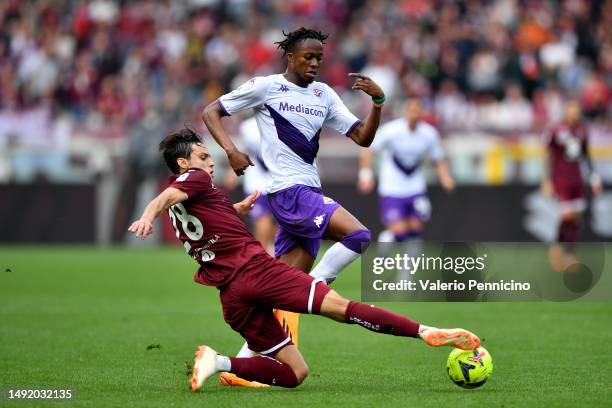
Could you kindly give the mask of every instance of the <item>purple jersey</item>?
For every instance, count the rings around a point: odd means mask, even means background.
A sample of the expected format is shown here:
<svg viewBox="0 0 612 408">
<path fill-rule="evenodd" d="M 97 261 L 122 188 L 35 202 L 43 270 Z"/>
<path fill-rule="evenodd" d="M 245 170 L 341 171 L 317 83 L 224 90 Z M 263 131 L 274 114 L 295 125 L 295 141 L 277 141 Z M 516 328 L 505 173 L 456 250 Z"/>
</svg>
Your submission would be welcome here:
<svg viewBox="0 0 612 408">
<path fill-rule="evenodd" d="M 184 191 L 187 195 L 188 199 L 169 208 L 169 214 L 177 236 L 182 242 L 189 255 L 201 265 L 195 276 L 195 281 L 202 284 L 212 286 L 223 286 L 230 282 L 238 272 L 251 258 L 260 253 L 265 253 L 265 249 L 253 238 L 243 221 L 233 207 L 225 193 L 215 187 L 209 174 L 201 169 L 190 169 L 184 173 L 170 176 L 170 186 Z"/>
</svg>

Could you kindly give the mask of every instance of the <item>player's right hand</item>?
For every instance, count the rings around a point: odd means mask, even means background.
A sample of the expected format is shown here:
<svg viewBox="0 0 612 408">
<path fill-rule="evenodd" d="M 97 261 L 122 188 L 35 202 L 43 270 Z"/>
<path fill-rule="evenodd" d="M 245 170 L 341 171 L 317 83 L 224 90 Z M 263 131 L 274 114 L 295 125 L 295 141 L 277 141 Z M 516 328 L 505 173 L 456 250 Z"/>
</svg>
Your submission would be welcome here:
<svg viewBox="0 0 612 408">
<path fill-rule="evenodd" d="M 375 180 L 373 172 L 370 168 L 363 168 L 359 170 L 358 178 L 357 189 L 359 193 L 366 194 L 371 193 L 375 186 Z"/>
<path fill-rule="evenodd" d="M 357 188 L 359 193 L 366 194 L 370 193 L 374 190 L 375 183 L 373 178 L 369 178 L 371 179 L 359 179 L 358 181 Z"/>
<path fill-rule="evenodd" d="M 247 168 L 254 165 L 250 158 L 248 154 L 242 152 L 236 149 L 237 150 L 232 151 L 227 154 L 230 165 L 236 174 L 238 176 L 242 176 Z"/>
<path fill-rule="evenodd" d="M 554 193 L 552 182 L 550 179 L 546 179 L 542 181 L 540 188 L 541 193 L 546 196 L 548 197 L 552 197 Z"/>
<path fill-rule="evenodd" d="M 131 226 L 128 229 L 128 231 L 134 233 L 135 235 L 143 240 L 149 235 L 153 233 L 153 227 L 152 223 L 146 220 L 140 219 L 140 220 L 133 222 Z"/>
</svg>

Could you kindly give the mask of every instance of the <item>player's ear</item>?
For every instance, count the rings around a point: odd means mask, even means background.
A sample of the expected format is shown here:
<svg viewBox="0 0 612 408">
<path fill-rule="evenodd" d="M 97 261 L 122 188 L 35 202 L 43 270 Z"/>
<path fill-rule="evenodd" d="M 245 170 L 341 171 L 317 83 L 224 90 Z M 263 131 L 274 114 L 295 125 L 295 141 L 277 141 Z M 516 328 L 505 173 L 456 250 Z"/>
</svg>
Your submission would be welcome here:
<svg viewBox="0 0 612 408">
<path fill-rule="evenodd" d="M 288 66 L 292 66 L 294 62 L 294 54 L 291 52 L 290 52 L 286 54 L 286 55 Z"/>
<path fill-rule="evenodd" d="M 189 162 L 187 159 L 180 157 L 177 159 L 177 163 L 180 168 L 185 170 L 189 168 Z"/>
</svg>

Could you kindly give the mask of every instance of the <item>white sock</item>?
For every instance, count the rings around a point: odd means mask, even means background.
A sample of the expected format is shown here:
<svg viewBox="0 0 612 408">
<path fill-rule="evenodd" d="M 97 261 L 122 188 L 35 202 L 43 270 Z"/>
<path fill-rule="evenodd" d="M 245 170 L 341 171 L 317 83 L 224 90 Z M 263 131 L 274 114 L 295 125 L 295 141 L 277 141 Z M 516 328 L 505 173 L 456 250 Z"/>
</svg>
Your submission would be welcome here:
<svg viewBox="0 0 612 408">
<path fill-rule="evenodd" d="M 250 350 L 247 342 L 245 342 L 240 350 L 236 356 L 236 357 L 243 358 L 248 358 L 253 357 L 257 355 L 254 351 Z"/>
<path fill-rule="evenodd" d="M 231 361 L 228 356 L 217 355 L 216 358 L 216 363 L 217 371 L 229 372 L 231 369 Z"/>
<path fill-rule="evenodd" d="M 409 239 L 404 242 L 404 251 L 409 257 L 413 258 L 417 258 L 422 255 L 423 243 L 422 239 L 419 237 Z M 396 277 L 397 281 L 406 280 L 412 280 L 414 275 L 412 269 L 408 267 L 408 269 L 399 270 Z"/>
<path fill-rule="evenodd" d="M 395 242 L 395 237 L 394 233 L 387 229 L 385 229 L 379 234 L 377 238 L 378 242 Z"/>
<path fill-rule="evenodd" d="M 323 278 L 327 280 L 334 280 L 342 270 L 360 256 L 360 254 L 349 249 L 339 242 L 337 242 L 329 248 L 316 266 L 309 274 L 315 278 Z"/>
</svg>

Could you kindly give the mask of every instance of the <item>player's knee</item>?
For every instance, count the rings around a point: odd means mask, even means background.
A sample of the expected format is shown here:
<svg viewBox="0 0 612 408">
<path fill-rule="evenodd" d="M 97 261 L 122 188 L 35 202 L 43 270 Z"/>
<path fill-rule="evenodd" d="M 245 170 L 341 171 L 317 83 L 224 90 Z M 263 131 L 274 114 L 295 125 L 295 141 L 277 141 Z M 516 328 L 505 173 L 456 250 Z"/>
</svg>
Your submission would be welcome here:
<svg viewBox="0 0 612 408">
<path fill-rule="evenodd" d="M 304 366 L 304 367 L 294 371 L 297 382 L 296 387 L 302 383 L 304 382 L 309 373 L 308 370 L 308 366 Z"/>
<path fill-rule="evenodd" d="M 371 242 L 371 234 L 369 229 L 365 228 L 350 232 L 342 238 L 340 242 L 347 248 L 357 253 L 363 253 L 367 249 Z"/>
<path fill-rule="evenodd" d="M 305 364 L 300 364 L 300 365 L 296 367 L 292 367 L 295 375 L 296 377 L 296 384 L 295 386 L 302 384 L 309 374 L 309 369 L 307 365 Z"/>
</svg>

